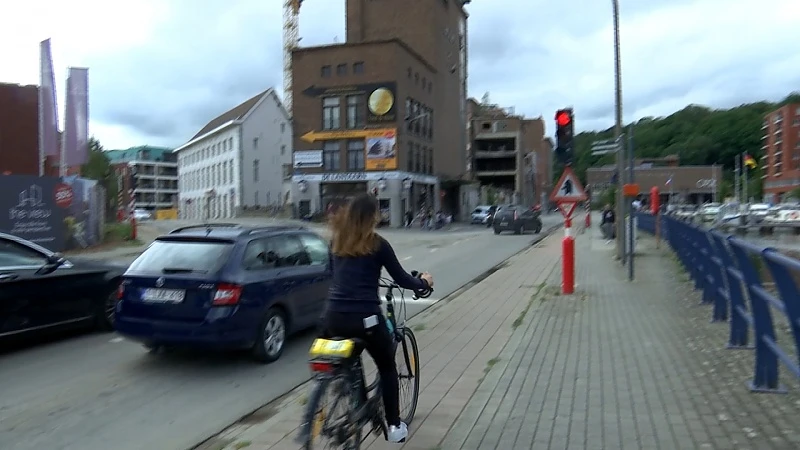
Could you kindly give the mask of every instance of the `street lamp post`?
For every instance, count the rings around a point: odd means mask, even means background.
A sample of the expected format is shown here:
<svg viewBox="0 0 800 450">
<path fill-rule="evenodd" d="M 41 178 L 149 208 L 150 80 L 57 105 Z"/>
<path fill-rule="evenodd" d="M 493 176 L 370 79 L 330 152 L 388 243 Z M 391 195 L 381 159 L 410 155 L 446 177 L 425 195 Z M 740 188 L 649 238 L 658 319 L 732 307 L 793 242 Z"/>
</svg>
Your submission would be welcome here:
<svg viewBox="0 0 800 450">
<path fill-rule="evenodd" d="M 612 0 L 613 11 L 614 44 L 615 74 L 615 128 L 614 133 L 615 139 L 619 139 L 622 134 L 622 97 L 621 74 L 620 43 L 619 16 L 619 0 Z M 616 158 L 618 178 L 618 184 L 616 194 L 616 236 L 617 258 L 621 261 L 625 261 L 625 232 L 626 230 L 624 216 L 624 199 L 622 187 L 625 175 L 624 167 L 625 151 L 617 151 Z"/>
</svg>

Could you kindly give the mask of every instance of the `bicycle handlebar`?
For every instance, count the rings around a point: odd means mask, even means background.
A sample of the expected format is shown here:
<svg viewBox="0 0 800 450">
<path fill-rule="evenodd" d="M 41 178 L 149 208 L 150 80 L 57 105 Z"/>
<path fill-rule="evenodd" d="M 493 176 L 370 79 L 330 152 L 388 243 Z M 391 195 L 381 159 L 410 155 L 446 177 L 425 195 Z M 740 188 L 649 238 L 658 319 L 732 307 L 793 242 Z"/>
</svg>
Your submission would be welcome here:
<svg viewBox="0 0 800 450">
<path fill-rule="evenodd" d="M 422 298 L 429 298 L 433 292 L 433 288 L 429 287 L 427 289 L 421 290 L 413 290 L 413 299 L 416 300 Z M 379 286 L 388 289 L 403 289 L 395 282 L 393 281 L 390 283 L 379 282 Z M 421 273 L 417 271 L 411 271 L 411 275 L 414 277 L 419 278 L 421 277 Z"/>
</svg>

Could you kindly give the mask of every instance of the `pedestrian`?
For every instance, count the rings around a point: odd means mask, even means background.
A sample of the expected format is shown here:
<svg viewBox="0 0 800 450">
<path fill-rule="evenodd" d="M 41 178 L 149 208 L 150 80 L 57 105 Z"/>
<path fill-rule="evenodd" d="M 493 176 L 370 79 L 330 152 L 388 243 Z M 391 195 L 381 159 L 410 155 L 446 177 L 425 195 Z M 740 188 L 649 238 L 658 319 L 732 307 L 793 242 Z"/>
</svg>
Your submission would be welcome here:
<svg viewBox="0 0 800 450">
<path fill-rule="evenodd" d="M 605 239 L 609 240 L 615 239 L 615 214 L 610 204 L 606 204 L 601 214 L 601 221 L 600 228 L 602 232 Z"/>
</svg>

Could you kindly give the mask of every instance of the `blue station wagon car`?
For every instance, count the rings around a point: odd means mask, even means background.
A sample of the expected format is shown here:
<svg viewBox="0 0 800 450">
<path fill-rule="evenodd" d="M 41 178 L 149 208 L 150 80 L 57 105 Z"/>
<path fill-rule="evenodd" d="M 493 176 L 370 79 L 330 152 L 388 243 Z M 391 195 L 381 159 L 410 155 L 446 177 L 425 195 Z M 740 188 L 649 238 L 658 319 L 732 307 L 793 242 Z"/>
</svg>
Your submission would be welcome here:
<svg viewBox="0 0 800 450">
<path fill-rule="evenodd" d="M 229 224 L 214 224 L 180 228 L 155 240 L 130 266 L 124 275 L 119 289 L 115 325 L 119 333 L 154 350 L 166 346 L 180 346 L 237 349 L 250 349 L 256 361 L 267 363 L 277 360 L 283 351 L 287 337 L 293 333 L 315 326 L 322 315 L 332 275 L 332 262 L 327 241 L 304 227 L 245 227 Z"/>
</svg>

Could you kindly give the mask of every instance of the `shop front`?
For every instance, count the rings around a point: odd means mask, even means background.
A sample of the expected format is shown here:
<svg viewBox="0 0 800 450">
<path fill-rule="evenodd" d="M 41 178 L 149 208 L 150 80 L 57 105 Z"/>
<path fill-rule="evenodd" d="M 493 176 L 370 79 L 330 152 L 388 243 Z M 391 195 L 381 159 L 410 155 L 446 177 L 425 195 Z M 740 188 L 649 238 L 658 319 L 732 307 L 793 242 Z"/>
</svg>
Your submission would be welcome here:
<svg viewBox="0 0 800 450">
<path fill-rule="evenodd" d="M 368 192 L 376 196 L 380 203 L 381 213 L 386 224 L 392 227 L 402 227 L 407 210 L 415 214 L 423 208 L 431 208 L 435 211 L 440 208 L 440 182 L 435 176 L 415 174 L 401 171 L 390 171 L 388 172 L 345 172 L 310 174 L 298 174 L 293 176 L 291 197 L 300 216 L 326 211 L 330 205 L 336 206 L 345 203 L 355 195 Z"/>
</svg>

